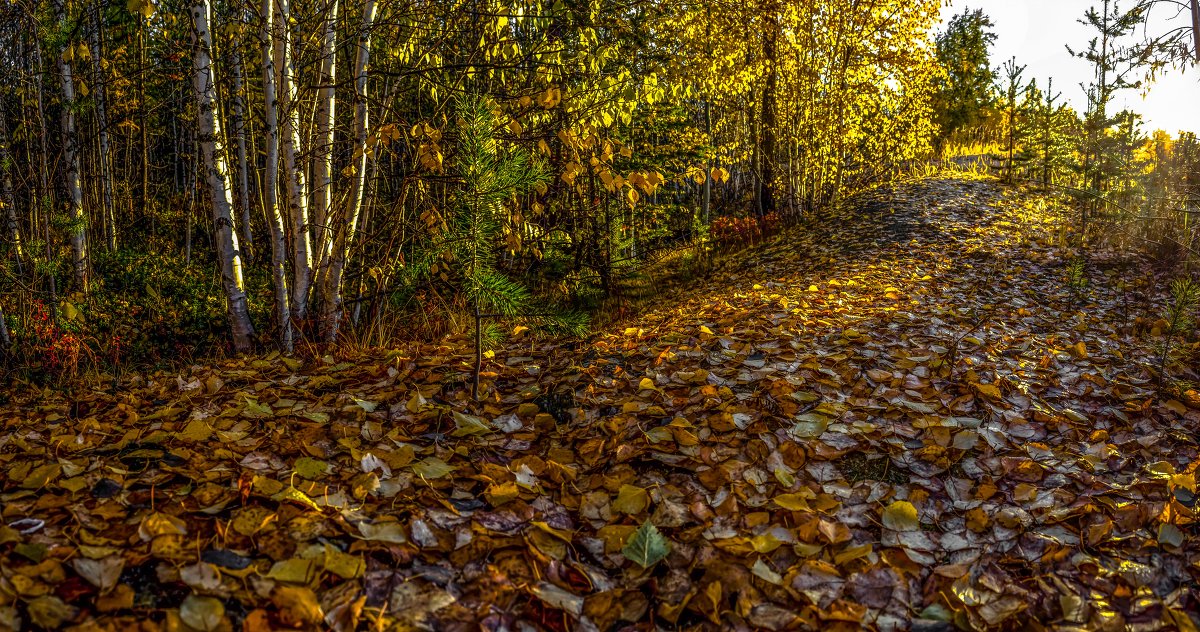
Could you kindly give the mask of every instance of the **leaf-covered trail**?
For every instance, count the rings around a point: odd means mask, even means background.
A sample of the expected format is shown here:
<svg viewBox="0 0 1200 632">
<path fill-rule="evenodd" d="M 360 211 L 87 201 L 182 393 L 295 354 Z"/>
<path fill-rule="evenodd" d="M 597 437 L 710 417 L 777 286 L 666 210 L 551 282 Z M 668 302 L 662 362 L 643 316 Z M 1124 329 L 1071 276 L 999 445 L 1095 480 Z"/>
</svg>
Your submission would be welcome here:
<svg viewBox="0 0 1200 632">
<path fill-rule="evenodd" d="M 453 344 L 297 365 L 273 357 L 135 379 L 116 393 L 96 392 L 75 398 L 18 396 L 0 412 L 0 626 L 96 624 L 116 629 L 184 624 L 196 629 L 363 628 L 376 625 L 428 629 L 884 629 L 1017 628 L 1035 621 L 1065 629 L 1194 629 L 1198 551 L 1194 515 L 1197 401 L 1160 398 L 1148 376 L 1160 303 L 1148 290 L 1117 291 L 1097 264 L 1087 288 L 1069 286 L 1053 217 L 1038 199 L 978 181 L 934 180 L 879 193 L 851 216 L 826 218 L 747 255 L 636 322 L 583 344 L 512 343 L 489 366 L 487 403 L 469 403 L 469 347 Z"/>
</svg>

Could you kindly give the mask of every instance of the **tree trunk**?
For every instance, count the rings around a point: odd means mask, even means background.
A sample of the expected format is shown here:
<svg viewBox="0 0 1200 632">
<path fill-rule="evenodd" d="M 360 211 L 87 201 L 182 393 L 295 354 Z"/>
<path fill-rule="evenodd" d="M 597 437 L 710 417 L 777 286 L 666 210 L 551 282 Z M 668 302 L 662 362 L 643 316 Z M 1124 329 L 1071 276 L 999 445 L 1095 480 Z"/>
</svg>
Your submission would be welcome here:
<svg viewBox="0 0 1200 632">
<path fill-rule="evenodd" d="M 41 42 L 35 39 L 32 49 L 36 92 L 40 155 L 39 184 L 39 195 L 35 198 L 34 211 L 40 213 L 40 225 L 45 252 L 46 262 L 53 261 L 50 219 L 50 211 L 53 207 L 54 192 L 49 184 L 48 147 L 48 127 L 46 122 L 44 88 L 44 66 L 41 46 Z M 52 269 L 47 273 L 51 304 L 57 304 L 58 289 L 55 275 Z M 52 316 L 57 312 L 51 311 Z"/>
<path fill-rule="evenodd" d="M 87 292 L 89 283 L 89 268 L 86 229 L 87 220 L 83 213 L 82 200 L 82 189 L 79 158 L 79 145 L 75 117 L 75 96 L 72 69 L 65 56 L 70 49 L 69 41 L 59 53 L 58 62 L 63 93 L 62 114 L 64 178 L 67 195 L 67 215 L 70 225 L 68 232 L 72 255 L 73 276 L 79 291 Z M 65 22 L 64 0 L 57 0 L 56 9 L 59 22 Z"/>
<path fill-rule="evenodd" d="M 270 228 L 271 252 L 271 271 L 275 292 L 275 311 L 280 331 L 281 345 L 285 352 L 291 353 L 294 347 L 290 305 L 287 283 L 287 247 L 283 221 L 278 204 L 279 134 L 278 125 L 278 98 L 276 92 L 276 70 L 272 56 L 273 21 L 274 13 L 272 0 L 263 0 L 261 40 L 264 90 L 266 161 L 264 166 L 265 180 L 261 192 L 264 213 Z"/>
<path fill-rule="evenodd" d="M 0 93 L 0 206 L 4 207 L 5 232 L 11 243 L 12 251 L 18 273 L 23 274 L 23 267 L 24 253 L 15 204 L 15 198 L 13 190 L 11 172 L 12 157 L 10 151 L 4 95 Z"/>
<path fill-rule="evenodd" d="M 102 217 L 105 225 L 104 233 L 107 247 L 110 252 L 115 251 L 117 246 L 117 228 L 113 195 L 114 190 L 110 144 L 108 129 L 108 120 L 106 115 L 107 87 L 102 46 L 102 24 L 98 0 L 94 0 L 89 7 L 91 26 L 89 33 L 89 42 L 93 66 L 93 87 L 95 109 L 98 131 L 99 154 L 97 162 L 99 169 Z"/>
<path fill-rule="evenodd" d="M 711 209 L 712 175 L 713 163 L 711 154 L 712 150 L 716 145 L 712 140 L 712 135 L 710 105 L 707 97 L 704 104 L 704 116 L 705 132 L 710 153 L 705 162 L 705 177 L 703 185 L 701 203 L 701 222 L 706 226 L 711 222 Z"/>
<path fill-rule="evenodd" d="M 142 197 L 142 206 L 143 216 L 148 215 L 148 208 L 151 196 L 149 185 L 148 113 L 145 90 L 145 81 L 144 77 L 146 69 L 145 55 L 146 51 L 145 38 L 146 25 L 144 16 L 139 12 L 137 18 L 138 22 L 139 68 L 137 85 L 139 104 L 141 164 L 141 182 L 140 193 Z"/>
<path fill-rule="evenodd" d="M 779 32 L 777 8 L 771 4 L 766 17 L 763 51 L 764 61 L 767 65 L 766 85 L 763 94 L 761 113 L 762 150 L 761 159 L 761 181 L 760 188 L 761 196 L 760 211 L 764 216 L 775 211 L 774 181 L 775 177 L 776 145 L 776 109 L 775 105 L 778 77 L 776 58 L 776 40 Z"/>
<path fill-rule="evenodd" d="M 233 91 L 231 96 L 230 111 L 237 152 L 238 174 L 239 229 L 243 254 L 247 262 L 253 261 L 253 239 L 252 220 L 250 210 L 250 190 L 249 185 L 245 128 L 246 124 L 246 101 L 243 95 L 243 62 L 240 35 L 231 50 L 231 64 Z"/>
<path fill-rule="evenodd" d="M 337 339 L 342 313 L 342 277 L 354 240 L 356 227 L 361 209 L 367 161 L 368 112 L 367 93 L 368 88 L 367 73 L 370 50 L 370 34 L 375 14 L 375 0 L 364 0 L 362 19 L 358 40 L 358 48 L 354 71 L 354 141 L 352 171 L 346 201 L 346 212 L 336 227 L 336 234 L 328 273 L 323 291 L 322 319 L 325 338 L 331 342 Z"/>
<path fill-rule="evenodd" d="M 315 117 L 316 132 L 313 146 L 312 181 L 315 207 L 313 211 L 315 234 L 314 246 L 317 250 L 313 257 L 317 265 L 317 283 L 320 288 L 328 271 L 329 258 L 332 248 L 331 226 L 334 221 L 332 205 L 332 151 L 334 142 L 335 92 L 336 70 L 335 47 L 338 1 L 334 0 L 324 19 L 321 52 L 321 64 L 318 86 Z"/>
<path fill-rule="evenodd" d="M 307 304 L 312 281 L 311 237 L 308 215 L 308 195 L 305 175 L 297 163 L 297 149 L 299 145 L 297 92 L 294 83 L 294 51 L 289 42 L 290 35 L 288 29 L 290 11 L 288 0 L 276 0 L 276 13 L 274 17 L 275 68 L 278 75 L 278 101 L 282 120 L 280 141 L 287 198 L 291 223 L 293 280 L 292 289 L 292 318 L 294 327 L 301 326 L 307 316 Z"/>
<path fill-rule="evenodd" d="M 203 168 L 212 202 L 215 240 L 227 302 L 234 348 L 240 353 L 251 350 L 253 332 L 242 274 L 241 256 L 238 249 L 238 241 L 231 216 L 232 201 L 227 181 L 227 172 L 224 149 L 221 145 L 220 123 L 216 114 L 214 80 L 211 63 L 211 38 L 208 21 L 209 9 L 208 0 L 199 0 L 192 6 L 192 15 L 195 29 L 194 84 L 197 101 L 198 140 L 200 145 Z"/>
<path fill-rule="evenodd" d="M 1194 54 L 1195 61 L 1200 64 L 1200 0 L 1191 0 L 1191 8 Z"/>
</svg>

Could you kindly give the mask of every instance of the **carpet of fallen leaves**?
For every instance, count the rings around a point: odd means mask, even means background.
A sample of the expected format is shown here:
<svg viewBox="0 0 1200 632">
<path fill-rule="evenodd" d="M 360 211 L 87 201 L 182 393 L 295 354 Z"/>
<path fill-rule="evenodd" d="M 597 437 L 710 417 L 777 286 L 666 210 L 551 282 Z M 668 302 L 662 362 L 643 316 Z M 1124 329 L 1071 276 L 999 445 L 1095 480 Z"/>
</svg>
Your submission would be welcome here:
<svg viewBox="0 0 1200 632">
<path fill-rule="evenodd" d="M 557 630 L 670 629 L 991 629 L 1196 630 L 1200 544 L 1193 516 L 1199 411 L 1193 393 L 1159 396 L 1150 372 L 1163 298 L 1149 283 L 1118 286 L 1110 276 L 1147 277 L 1133 262 L 1096 255 L 1086 287 L 1068 282 L 1058 218 L 1044 199 L 984 181 L 932 180 L 877 192 L 843 215 L 820 219 L 743 255 L 629 325 L 582 342 L 513 341 L 488 361 L 484 403 L 469 399 L 471 350 L 465 341 L 301 362 L 276 355 L 126 379 L 118 388 L 65 395 L 21 391 L 0 412 L 0 628 L 228 630 L 311 629 Z"/>
</svg>

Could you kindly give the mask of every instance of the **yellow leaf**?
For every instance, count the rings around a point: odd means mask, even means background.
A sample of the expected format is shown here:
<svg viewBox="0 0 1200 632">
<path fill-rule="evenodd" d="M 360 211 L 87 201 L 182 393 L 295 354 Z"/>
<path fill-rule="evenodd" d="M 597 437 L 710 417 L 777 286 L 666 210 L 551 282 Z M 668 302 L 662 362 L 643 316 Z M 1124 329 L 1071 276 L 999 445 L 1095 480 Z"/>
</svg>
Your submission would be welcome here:
<svg viewBox="0 0 1200 632">
<path fill-rule="evenodd" d="M 972 385 L 983 396 L 993 400 L 999 400 L 1002 398 L 1002 394 L 997 386 L 993 384 L 987 384 L 977 383 Z"/>
<path fill-rule="evenodd" d="M 621 513 L 632 515 L 638 514 L 645 510 L 649 505 L 650 499 L 646 490 L 632 485 L 622 485 L 618 492 L 617 498 L 612 503 L 612 510 Z"/>
<path fill-rule="evenodd" d="M 650 378 L 644 376 L 639 383 L 639 390 L 659 390 L 656 386 L 654 381 Z"/>
<path fill-rule="evenodd" d="M 1080 341 L 1071 347 L 1071 351 L 1074 356 L 1080 359 L 1087 359 L 1089 355 L 1087 348 L 1084 342 Z"/>
<path fill-rule="evenodd" d="M 754 537 L 750 541 L 752 546 L 756 552 L 765 554 L 775 550 L 783 543 L 773 535 L 769 533 L 765 533 Z"/>
<path fill-rule="evenodd" d="M 990 525 L 990 518 L 985 510 L 979 507 L 967 511 L 966 516 L 966 526 L 972 531 L 978 533 L 983 532 Z"/>
<path fill-rule="evenodd" d="M 499 484 L 494 483 L 484 490 L 483 494 L 485 500 L 490 503 L 493 507 L 497 507 L 518 498 L 520 493 L 515 481 L 510 481 L 505 483 Z"/>
<path fill-rule="evenodd" d="M 793 511 L 811 511 L 806 498 L 799 494 L 787 493 L 776 496 L 773 500 L 776 504 L 785 509 Z"/>
<path fill-rule="evenodd" d="M 353 579 L 361 575 L 365 569 L 365 563 L 360 556 L 344 553 L 326 542 L 325 548 L 324 565 L 325 570 L 346 579 Z"/>
<path fill-rule="evenodd" d="M 835 554 L 834 559 L 835 564 L 841 565 L 853 560 L 870 555 L 874 546 L 870 543 L 857 546 L 850 546 Z"/>
<path fill-rule="evenodd" d="M 290 501 L 310 508 L 317 511 L 321 510 L 320 506 L 307 495 L 298 489 L 292 486 L 288 487 L 273 495 L 272 499 L 278 501 Z"/>
<path fill-rule="evenodd" d="M 883 525 L 887 528 L 897 531 L 915 531 L 919 529 L 919 523 L 916 509 L 914 505 L 906 501 L 895 501 L 884 509 L 882 516 Z"/>
<path fill-rule="evenodd" d="M 271 599 L 274 605 L 278 608 L 282 623 L 289 628 L 307 628 L 315 626 L 323 621 L 324 614 L 315 594 L 311 589 L 306 587 L 276 586 L 271 593 Z"/>
<path fill-rule="evenodd" d="M 185 522 L 181 518 L 158 512 L 154 512 L 146 516 L 142 521 L 139 527 L 139 535 L 143 541 L 149 541 L 159 536 L 166 535 L 186 535 L 187 531 Z"/>
</svg>

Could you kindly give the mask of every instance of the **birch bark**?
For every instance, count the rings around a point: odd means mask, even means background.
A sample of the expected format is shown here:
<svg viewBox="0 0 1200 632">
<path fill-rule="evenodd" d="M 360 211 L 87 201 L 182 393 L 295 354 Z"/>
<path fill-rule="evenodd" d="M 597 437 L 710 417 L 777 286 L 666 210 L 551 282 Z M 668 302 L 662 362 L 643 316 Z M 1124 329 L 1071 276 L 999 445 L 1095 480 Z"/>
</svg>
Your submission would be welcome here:
<svg viewBox="0 0 1200 632">
<path fill-rule="evenodd" d="M 375 0 L 364 0 L 362 19 L 358 37 L 357 52 L 354 70 L 354 109 L 352 167 L 346 201 L 346 212 L 337 224 L 329 268 L 322 294 L 323 298 L 321 319 L 325 338 L 334 342 L 338 337 L 343 305 L 341 284 L 344 271 L 354 239 L 361 208 L 367 161 L 367 139 L 369 130 L 368 111 L 368 68 L 370 52 L 370 34 L 375 15 Z"/>
<path fill-rule="evenodd" d="M 307 184 L 305 175 L 297 161 L 299 142 L 297 93 L 294 81 L 294 49 L 290 42 L 289 25 L 290 9 L 289 0 L 276 0 L 276 13 L 274 17 L 274 65 L 278 74 L 277 87 L 278 107 L 281 118 L 280 133 L 280 146 L 283 164 L 285 187 L 291 223 L 292 272 L 293 276 L 291 306 L 293 327 L 301 326 L 307 315 L 308 297 L 312 282 L 312 263 Z"/>
<path fill-rule="evenodd" d="M 89 284 L 88 246 L 86 233 L 87 223 L 82 204 L 82 188 L 79 157 L 79 144 L 75 118 L 75 95 L 72 67 L 67 58 L 70 50 L 69 41 L 59 53 L 57 60 L 63 93 L 62 115 L 64 178 L 67 195 L 67 215 L 70 225 L 68 232 L 72 256 L 73 274 L 78 290 L 86 292 Z M 55 4 L 58 19 L 61 23 L 66 20 L 64 5 L 64 0 L 58 0 Z"/>
<path fill-rule="evenodd" d="M 216 247 L 227 304 L 234 347 L 238 352 L 250 351 L 252 344 L 253 328 L 249 315 L 248 304 L 242 272 L 241 256 L 231 214 L 232 202 L 228 184 L 225 152 L 221 142 L 220 121 L 216 114 L 216 101 L 211 59 L 211 35 L 209 29 L 209 17 L 210 8 L 208 0 L 198 0 L 191 9 L 195 29 L 194 86 L 197 102 L 197 139 L 200 146 L 203 173 L 211 198 Z"/>
<path fill-rule="evenodd" d="M 264 210 L 270 229 L 271 257 L 271 271 L 275 292 L 275 310 L 280 332 L 280 343 L 285 352 L 292 353 L 294 346 L 287 273 L 287 246 L 283 219 L 278 203 L 279 133 L 278 124 L 278 98 L 276 88 L 276 70 L 272 54 L 275 11 L 273 0 L 263 0 L 262 12 L 263 24 L 260 35 L 263 71 L 266 159 L 264 167 L 264 181 L 261 193 Z"/>
</svg>

